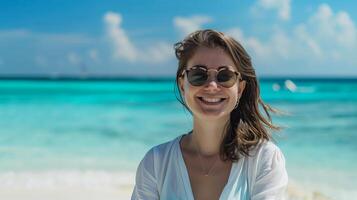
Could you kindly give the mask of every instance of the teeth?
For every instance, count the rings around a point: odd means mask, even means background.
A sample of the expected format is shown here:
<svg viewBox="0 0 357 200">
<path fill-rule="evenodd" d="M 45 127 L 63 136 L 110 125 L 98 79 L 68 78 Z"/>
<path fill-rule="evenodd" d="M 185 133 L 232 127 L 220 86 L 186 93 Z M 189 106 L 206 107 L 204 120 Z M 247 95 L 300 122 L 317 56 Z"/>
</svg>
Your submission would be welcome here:
<svg viewBox="0 0 357 200">
<path fill-rule="evenodd" d="M 214 103 L 221 101 L 221 99 L 219 98 L 208 98 L 202 97 L 203 100 L 207 102 Z"/>
</svg>

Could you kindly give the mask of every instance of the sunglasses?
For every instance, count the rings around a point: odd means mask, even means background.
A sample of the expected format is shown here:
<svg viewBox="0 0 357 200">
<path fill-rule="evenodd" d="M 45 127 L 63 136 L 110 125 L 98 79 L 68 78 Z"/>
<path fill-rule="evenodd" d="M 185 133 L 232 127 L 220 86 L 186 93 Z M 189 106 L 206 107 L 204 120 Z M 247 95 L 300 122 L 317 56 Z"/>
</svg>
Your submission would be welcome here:
<svg viewBox="0 0 357 200">
<path fill-rule="evenodd" d="M 216 79 L 217 83 L 223 87 L 227 88 L 231 87 L 236 83 L 239 78 L 240 81 L 240 73 L 229 69 L 228 67 L 224 66 L 220 67 L 218 70 L 214 69 L 210 69 L 208 70 L 206 66 L 196 65 L 189 69 L 185 69 L 183 73 L 185 73 L 186 71 L 188 81 L 191 85 L 196 86 L 202 86 L 206 84 L 209 78 L 209 71 L 216 71 Z"/>
</svg>

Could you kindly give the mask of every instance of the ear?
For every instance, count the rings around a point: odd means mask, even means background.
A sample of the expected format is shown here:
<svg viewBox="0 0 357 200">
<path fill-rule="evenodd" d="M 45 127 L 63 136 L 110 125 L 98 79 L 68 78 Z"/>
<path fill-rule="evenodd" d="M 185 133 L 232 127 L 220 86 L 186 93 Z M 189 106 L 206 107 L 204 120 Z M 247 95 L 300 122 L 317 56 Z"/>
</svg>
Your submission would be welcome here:
<svg viewBox="0 0 357 200">
<path fill-rule="evenodd" d="M 180 76 L 178 80 L 179 85 L 179 89 L 182 95 L 184 92 L 184 76 Z"/>
<path fill-rule="evenodd" d="M 247 81 L 243 80 L 239 82 L 238 95 L 240 97 L 241 97 L 246 85 L 246 82 Z"/>
</svg>

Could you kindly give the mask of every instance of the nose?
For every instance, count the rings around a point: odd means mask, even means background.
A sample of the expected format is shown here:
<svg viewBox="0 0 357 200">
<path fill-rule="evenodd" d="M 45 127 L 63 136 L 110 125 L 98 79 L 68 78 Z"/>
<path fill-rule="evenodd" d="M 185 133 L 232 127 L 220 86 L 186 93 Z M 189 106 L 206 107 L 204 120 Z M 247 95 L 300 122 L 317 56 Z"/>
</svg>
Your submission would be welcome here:
<svg viewBox="0 0 357 200">
<path fill-rule="evenodd" d="M 214 92 L 218 90 L 219 90 L 219 86 L 216 79 L 216 75 L 214 73 L 210 73 L 210 77 L 209 75 L 205 88 L 205 90 L 212 92 Z"/>
</svg>

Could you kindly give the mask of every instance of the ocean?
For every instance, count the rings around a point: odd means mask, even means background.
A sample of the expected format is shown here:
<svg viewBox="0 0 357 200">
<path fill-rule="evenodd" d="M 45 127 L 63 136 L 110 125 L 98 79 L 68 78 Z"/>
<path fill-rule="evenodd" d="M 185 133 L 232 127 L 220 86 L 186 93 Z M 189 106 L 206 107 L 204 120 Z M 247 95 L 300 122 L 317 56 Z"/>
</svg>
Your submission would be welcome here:
<svg viewBox="0 0 357 200">
<path fill-rule="evenodd" d="M 54 187 L 58 184 L 110 185 L 123 184 L 128 181 L 132 183 L 136 167 L 144 155 L 151 147 L 170 140 L 191 130 L 192 117 L 175 98 L 174 80 L 125 80 L 96 81 L 92 80 L 0 80 L 0 189 L 23 187 Z M 285 155 L 289 176 L 289 180 L 305 190 L 316 191 L 336 200 L 351 199 L 351 195 L 357 197 L 357 80 L 329 79 L 287 79 L 260 79 L 262 97 L 265 102 L 285 113 L 284 115 L 273 115 L 273 122 L 283 127 L 282 131 L 274 133 L 276 142 Z M 96 181 L 89 179 L 90 175 L 95 175 Z M 132 174 L 126 178 L 124 174 Z"/>
</svg>

